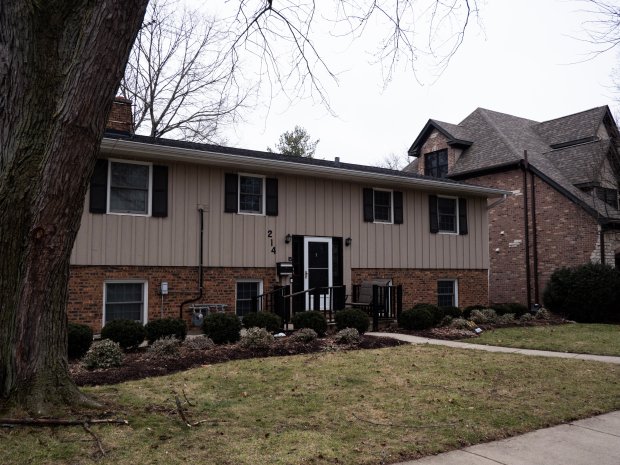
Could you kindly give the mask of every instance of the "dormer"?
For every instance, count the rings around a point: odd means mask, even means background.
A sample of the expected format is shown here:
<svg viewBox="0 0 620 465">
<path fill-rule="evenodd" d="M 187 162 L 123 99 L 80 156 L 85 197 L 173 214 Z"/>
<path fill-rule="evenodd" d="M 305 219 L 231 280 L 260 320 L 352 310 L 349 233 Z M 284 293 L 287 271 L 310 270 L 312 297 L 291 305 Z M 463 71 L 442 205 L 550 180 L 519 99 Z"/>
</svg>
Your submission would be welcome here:
<svg viewBox="0 0 620 465">
<path fill-rule="evenodd" d="M 416 157 L 418 161 L 411 166 L 418 174 L 441 178 L 446 177 L 450 174 L 453 168 L 464 149 L 472 145 L 471 137 L 467 133 L 465 129 L 457 125 L 452 124 L 430 119 L 412 145 L 408 152 L 409 156 Z"/>
</svg>

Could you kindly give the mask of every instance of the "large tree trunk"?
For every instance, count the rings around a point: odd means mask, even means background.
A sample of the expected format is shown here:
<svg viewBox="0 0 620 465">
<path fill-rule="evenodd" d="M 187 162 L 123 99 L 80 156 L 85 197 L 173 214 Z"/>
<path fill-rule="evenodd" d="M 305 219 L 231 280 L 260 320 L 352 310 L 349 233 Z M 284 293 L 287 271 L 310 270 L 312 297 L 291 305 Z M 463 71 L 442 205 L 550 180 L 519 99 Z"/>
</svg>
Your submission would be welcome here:
<svg viewBox="0 0 620 465">
<path fill-rule="evenodd" d="M 120 81 L 130 48 L 141 24 L 148 0 L 1 0 L 0 5 L 0 407 L 17 406 L 36 414 L 51 406 L 80 403 L 86 401 L 70 379 L 67 370 L 66 300 L 71 250 L 79 227 L 88 180 L 93 169 L 112 99 Z"/>
</svg>

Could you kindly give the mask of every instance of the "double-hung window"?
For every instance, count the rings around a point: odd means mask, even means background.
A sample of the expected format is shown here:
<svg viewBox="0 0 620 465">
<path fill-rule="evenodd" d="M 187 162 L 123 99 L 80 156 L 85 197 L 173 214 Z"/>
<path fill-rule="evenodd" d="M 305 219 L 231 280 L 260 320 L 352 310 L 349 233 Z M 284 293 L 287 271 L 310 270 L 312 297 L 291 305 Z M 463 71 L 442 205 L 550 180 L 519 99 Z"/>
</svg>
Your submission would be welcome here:
<svg viewBox="0 0 620 465">
<path fill-rule="evenodd" d="M 392 191 L 388 190 L 383 190 L 373 189 L 373 196 L 374 222 L 393 223 L 392 216 Z"/>
<path fill-rule="evenodd" d="M 109 168 L 109 192 L 108 213 L 120 213 L 144 215 L 150 215 L 150 208 L 152 168 L 151 164 L 110 161 Z"/>
<path fill-rule="evenodd" d="M 145 324 L 147 317 L 147 286 L 146 282 L 138 281 L 127 281 L 123 282 L 106 282 L 104 285 L 104 324 L 113 320 L 124 319 L 138 321 Z"/>
<path fill-rule="evenodd" d="M 437 283 L 437 305 L 440 307 L 458 306 L 458 288 L 456 280 L 438 280 Z"/>
<path fill-rule="evenodd" d="M 458 213 L 457 198 L 442 197 L 438 197 L 437 202 L 437 209 L 439 232 L 448 233 L 456 233 L 458 230 Z"/>
<path fill-rule="evenodd" d="M 168 166 L 135 161 L 97 159 L 90 183 L 89 212 L 95 214 L 113 214 L 162 217 L 168 217 Z"/>
<path fill-rule="evenodd" d="M 243 175 L 239 175 L 239 213 L 264 214 L 265 194 L 264 184 L 265 178 L 261 176 Z"/>
<path fill-rule="evenodd" d="M 424 159 L 424 175 L 431 176 L 441 178 L 447 177 L 448 173 L 448 158 L 447 149 L 436 151 L 425 154 Z"/>
<path fill-rule="evenodd" d="M 262 281 L 258 280 L 239 280 L 236 284 L 236 314 L 241 317 L 257 310 L 254 306 L 254 298 L 261 294 L 262 294 Z"/>
<path fill-rule="evenodd" d="M 226 173 L 224 181 L 224 211 L 228 213 L 235 213 L 257 215 L 278 216 L 278 178 L 269 178 L 261 175 L 249 174 Z"/>
<path fill-rule="evenodd" d="M 447 196 L 429 195 L 429 213 L 430 233 L 437 233 L 456 234 L 463 235 L 468 234 L 467 207 L 467 199 Z"/>
<path fill-rule="evenodd" d="M 386 189 L 372 188 L 363 188 L 362 192 L 363 212 L 363 221 L 368 222 L 395 224 L 403 224 L 403 193 L 399 191 L 394 191 Z"/>
</svg>

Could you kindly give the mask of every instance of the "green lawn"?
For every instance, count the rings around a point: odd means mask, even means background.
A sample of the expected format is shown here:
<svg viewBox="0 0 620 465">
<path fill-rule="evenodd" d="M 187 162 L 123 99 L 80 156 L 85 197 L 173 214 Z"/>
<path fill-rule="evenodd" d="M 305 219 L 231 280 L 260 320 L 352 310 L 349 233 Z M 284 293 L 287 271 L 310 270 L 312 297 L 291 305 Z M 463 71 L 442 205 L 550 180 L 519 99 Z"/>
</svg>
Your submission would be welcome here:
<svg viewBox="0 0 620 465">
<path fill-rule="evenodd" d="M 620 356 L 620 325 L 588 324 L 566 324 L 547 326 L 503 328 L 487 331 L 477 338 L 463 340 L 462 342 L 520 348 L 592 354 Z"/>
<path fill-rule="evenodd" d="M 108 453 L 99 459 L 92 438 L 81 428 L 34 429 L 28 428 L 0 429 L 0 464 L 89 464 L 114 465 L 203 463 L 208 464 L 368 464 L 391 463 L 504 437 L 620 408 L 620 366 L 601 363 L 460 350 L 448 348 L 407 345 L 388 349 L 330 353 L 239 361 L 207 366 L 169 376 L 88 389 L 89 393 L 105 403 L 110 416 L 127 417 L 131 426 L 93 426 Z M 191 429 L 183 427 L 175 408 L 172 392 L 176 391 L 182 399 L 182 389 L 194 406 L 187 406 L 190 421 L 205 419 L 209 421 Z"/>
</svg>

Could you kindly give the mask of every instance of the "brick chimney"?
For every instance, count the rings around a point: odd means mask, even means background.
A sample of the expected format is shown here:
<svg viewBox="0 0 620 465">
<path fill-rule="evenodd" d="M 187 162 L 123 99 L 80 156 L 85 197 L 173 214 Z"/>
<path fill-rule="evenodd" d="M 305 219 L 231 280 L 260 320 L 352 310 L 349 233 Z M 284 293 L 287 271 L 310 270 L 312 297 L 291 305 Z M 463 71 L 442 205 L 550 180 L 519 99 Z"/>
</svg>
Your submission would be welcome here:
<svg viewBox="0 0 620 465">
<path fill-rule="evenodd" d="M 109 114 L 106 129 L 132 134 L 134 133 L 132 107 L 132 102 L 124 97 L 118 95 L 114 100 L 111 110 Z"/>
</svg>

